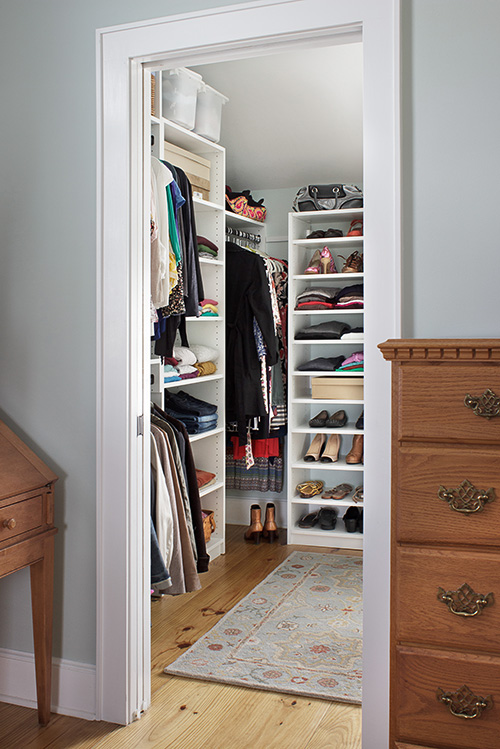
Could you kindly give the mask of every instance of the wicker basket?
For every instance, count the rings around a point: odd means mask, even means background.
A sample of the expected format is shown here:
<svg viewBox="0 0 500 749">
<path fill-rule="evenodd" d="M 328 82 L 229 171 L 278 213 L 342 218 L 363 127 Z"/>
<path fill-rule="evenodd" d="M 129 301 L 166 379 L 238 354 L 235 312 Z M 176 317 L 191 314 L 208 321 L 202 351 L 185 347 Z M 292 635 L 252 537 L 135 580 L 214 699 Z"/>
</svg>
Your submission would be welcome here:
<svg viewBox="0 0 500 749">
<path fill-rule="evenodd" d="M 156 79 L 154 75 L 152 73 L 151 78 L 151 115 L 155 116 L 156 112 L 155 111 L 155 97 Z"/>
<path fill-rule="evenodd" d="M 214 512 L 210 510 L 203 510 L 202 508 L 203 526 L 204 530 L 205 542 L 209 541 L 213 532 L 216 530 L 216 525 L 214 516 Z"/>
</svg>

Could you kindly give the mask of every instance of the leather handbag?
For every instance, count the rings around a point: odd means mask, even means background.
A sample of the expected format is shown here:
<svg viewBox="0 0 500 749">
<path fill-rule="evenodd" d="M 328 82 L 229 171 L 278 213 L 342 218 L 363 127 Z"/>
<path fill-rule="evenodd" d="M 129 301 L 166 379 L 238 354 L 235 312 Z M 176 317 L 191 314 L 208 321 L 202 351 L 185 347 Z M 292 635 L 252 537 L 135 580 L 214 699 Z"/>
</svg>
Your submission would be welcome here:
<svg viewBox="0 0 500 749">
<path fill-rule="evenodd" d="M 329 184 L 327 185 L 310 185 L 300 188 L 295 197 L 292 205 L 292 209 L 297 212 L 324 210 L 346 209 L 359 208 L 363 207 L 363 194 L 359 187 L 354 185 L 338 184 Z"/>
</svg>

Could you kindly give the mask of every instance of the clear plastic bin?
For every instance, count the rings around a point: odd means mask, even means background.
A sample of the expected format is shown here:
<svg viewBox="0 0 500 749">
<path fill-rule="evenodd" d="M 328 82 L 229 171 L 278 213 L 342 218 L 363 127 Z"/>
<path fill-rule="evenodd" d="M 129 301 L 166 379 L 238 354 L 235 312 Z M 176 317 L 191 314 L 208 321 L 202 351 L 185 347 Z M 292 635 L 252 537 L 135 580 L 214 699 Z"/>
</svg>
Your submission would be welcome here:
<svg viewBox="0 0 500 749">
<path fill-rule="evenodd" d="M 203 82 L 197 96 L 196 117 L 194 131 L 198 134 L 214 142 L 218 143 L 220 138 L 222 111 L 223 104 L 227 103 L 230 100 L 225 96 Z"/>
<path fill-rule="evenodd" d="M 162 111 L 163 117 L 167 118 L 189 130 L 193 130 L 195 123 L 198 91 L 202 83 L 202 76 L 197 73 L 186 68 L 177 68 L 163 71 L 162 76 Z"/>
</svg>

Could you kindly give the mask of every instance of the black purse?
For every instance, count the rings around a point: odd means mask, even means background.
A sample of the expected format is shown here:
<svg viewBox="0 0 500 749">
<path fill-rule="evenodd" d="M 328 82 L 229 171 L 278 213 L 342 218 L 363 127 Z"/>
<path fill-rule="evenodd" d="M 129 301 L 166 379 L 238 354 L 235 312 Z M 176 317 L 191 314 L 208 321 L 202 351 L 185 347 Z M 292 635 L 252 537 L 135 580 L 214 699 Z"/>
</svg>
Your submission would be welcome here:
<svg viewBox="0 0 500 749">
<path fill-rule="evenodd" d="M 344 209 L 359 208 L 363 207 L 363 193 L 356 185 L 334 184 L 327 185 L 310 185 L 300 188 L 295 197 L 292 205 L 292 209 L 297 212 L 324 210 Z"/>
</svg>

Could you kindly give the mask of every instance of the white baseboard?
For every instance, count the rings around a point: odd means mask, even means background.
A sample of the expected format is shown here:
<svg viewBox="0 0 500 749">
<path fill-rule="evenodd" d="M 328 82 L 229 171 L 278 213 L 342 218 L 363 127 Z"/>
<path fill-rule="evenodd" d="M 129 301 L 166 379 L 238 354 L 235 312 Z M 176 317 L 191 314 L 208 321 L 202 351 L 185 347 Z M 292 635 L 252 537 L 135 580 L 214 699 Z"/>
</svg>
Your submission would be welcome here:
<svg viewBox="0 0 500 749">
<path fill-rule="evenodd" d="M 54 658 L 52 672 L 52 689 L 51 710 L 56 713 L 91 720 L 96 720 L 96 666 Z M 0 648 L 0 701 L 33 708 L 37 708 L 34 658 L 33 654 Z"/>
</svg>

